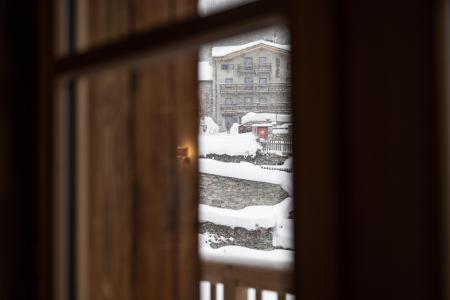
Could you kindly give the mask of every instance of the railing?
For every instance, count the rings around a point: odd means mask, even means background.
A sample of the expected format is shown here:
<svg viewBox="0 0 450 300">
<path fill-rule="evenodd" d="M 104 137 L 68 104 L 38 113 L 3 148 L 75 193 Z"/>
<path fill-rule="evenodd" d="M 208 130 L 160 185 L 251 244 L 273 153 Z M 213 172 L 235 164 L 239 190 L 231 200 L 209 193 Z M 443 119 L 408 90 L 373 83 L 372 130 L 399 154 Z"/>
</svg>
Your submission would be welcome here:
<svg viewBox="0 0 450 300">
<path fill-rule="evenodd" d="M 291 107 L 290 103 L 282 102 L 284 103 L 261 104 L 262 103 L 244 104 L 225 104 L 220 106 L 221 111 L 223 115 L 232 115 L 250 112 L 262 113 L 266 112 L 279 113 L 291 113 Z"/>
<path fill-rule="evenodd" d="M 259 267 L 238 265 L 216 262 L 202 262 L 202 269 L 201 280 L 206 281 L 210 283 L 210 300 L 217 300 L 218 294 L 217 284 L 223 284 L 223 299 L 226 300 L 249 300 L 248 293 L 248 289 L 256 289 L 255 300 L 263 300 L 262 291 L 272 291 L 277 293 L 277 299 L 280 300 L 292 299 L 294 282 L 293 269 L 277 269 L 265 267 Z"/>
<path fill-rule="evenodd" d="M 238 67 L 238 72 L 243 73 L 270 73 L 272 69 L 272 64 L 268 63 L 264 64 L 239 64 Z"/>
<path fill-rule="evenodd" d="M 289 83 L 271 83 L 267 84 L 220 84 L 220 93 L 225 93 L 223 94 L 232 93 L 236 94 L 239 93 L 256 93 L 254 92 L 261 93 L 288 93 L 291 87 Z"/>
<path fill-rule="evenodd" d="M 263 169 L 274 170 L 287 172 L 292 173 L 293 169 L 293 167 L 286 167 L 282 165 L 261 165 L 259 166 Z"/>
<path fill-rule="evenodd" d="M 270 138 L 266 141 L 261 141 L 260 144 L 261 144 L 263 148 L 263 152 L 267 153 L 272 152 L 280 152 L 284 154 L 288 154 L 292 153 L 292 140 L 288 139 L 282 139 Z"/>
</svg>

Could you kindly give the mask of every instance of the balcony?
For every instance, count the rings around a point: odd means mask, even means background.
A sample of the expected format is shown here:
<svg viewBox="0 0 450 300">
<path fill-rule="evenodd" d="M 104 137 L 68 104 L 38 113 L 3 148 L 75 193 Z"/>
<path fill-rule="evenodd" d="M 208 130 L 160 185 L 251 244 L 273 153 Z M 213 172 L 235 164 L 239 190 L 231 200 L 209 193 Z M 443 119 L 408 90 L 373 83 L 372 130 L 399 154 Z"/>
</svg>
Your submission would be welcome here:
<svg viewBox="0 0 450 300">
<path fill-rule="evenodd" d="M 261 104 L 263 103 L 243 104 L 224 104 L 220 106 L 221 111 L 223 115 L 236 115 L 248 113 L 248 112 L 265 113 L 271 112 L 272 113 L 291 113 L 291 108 L 290 103 L 284 102 L 283 103 Z"/>
<path fill-rule="evenodd" d="M 264 63 L 266 64 L 239 64 L 237 69 L 239 73 L 254 73 L 258 74 L 265 73 L 270 73 L 272 69 L 271 66 L 273 65 L 269 63 Z"/>
<path fill-rule="evenodd" d="M 289 83 L 271 83 L 267 84 L 220 84 L 220 94 L 235 94 L 256 93 L 288 93 L 291 87 Z"/>
<path fill-rule="evenodd" d="M 277 299 L 293 299 L 293 270 L 288 268 L 276 268 L 248 266 L 223 263 L 219 262 L 204 261 L 202 265 L 202 281 L 210 282 L 210 300 L 217 300 L 217 289 L 216 285 L 219 283 L 223 284 L 223 294 L 222 298 L 225 300 L 248 300 L 248 289 L 255 289 L 256 295 L 255 299 L 263 299 L 262 294 L 262 290 L 271 291 L 277 293 Z"/>
</svg>

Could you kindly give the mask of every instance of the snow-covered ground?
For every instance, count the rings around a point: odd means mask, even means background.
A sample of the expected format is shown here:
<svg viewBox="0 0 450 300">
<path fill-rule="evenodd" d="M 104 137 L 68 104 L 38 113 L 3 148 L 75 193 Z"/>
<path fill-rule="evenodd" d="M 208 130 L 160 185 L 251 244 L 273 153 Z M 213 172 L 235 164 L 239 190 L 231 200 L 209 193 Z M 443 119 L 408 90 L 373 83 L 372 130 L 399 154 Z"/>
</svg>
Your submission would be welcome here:
<svg viewBox="0 0 450 300">
<path fill-rule="evenodd" d="M 210 159 L 199 159 L 199 167 L 200 173 L 203 173 L 221 176 L 237 178 L 245 180 L 255 181 L 278 184 L 292 196 L 293 194 L 293 189 L 292 174 L 286 172 L 275 170 L 268 170 L 247 162 L 233 163 L 226 163 Z"/>
<path fill-rule="evenodd" d="M 282 250 L 280 249 L 267 251 L 263 250 L 259 250 L 238 246 L 226 246 L 215 249 L 209 246 L 206 235 L 199 235 L 200 251 L 200 256 L 202 260 L 209 261 L 216 261 L 224 263 L 236 264 L 249 266 L 268 267 L 275 269 L 289 269 L 292 267 L 294 260 L 294 251 L 290 250 Z"/>
<path fill-rule="evenodd" d="M 205 156 L 209 154 L 216 154 L 221 155 L 226 154 L 232 156 L 255 156 L 257 151 L 262 149 L 262 146 L 257 143 L 253 134 L 251 133 L 247 133 L 243 134 L 226 134 L 204 135 L 199 136 L 199 156 Z"/>
<path fill-rule="evenodd" d="M 270 228 L 274 228 L 273 235 L 273 246 L 289 249 L 294 249 L 293 224 L 294 220 L 289 218 L 289 214 L 292 210 L 293 206 L 292 200 L 290 197 L 277 204 L 272 206 L 263 205 L 257 206 L 250 206 L 240 210 L 225 209 L 201 204 L 199 212 L 199 222 L 210 222 L 215 224 L 222 225 L 232 228 L 239 227 L 249 230 L 255 230 L 259 227 Z"/>
<path fill-rule="evenodd" d="M 202 260 L 226 263 L 282 269 L 292 268 L 294 261 L 294 251 L 289 249 L 294 249 L 294 239 L 293 232 L 294 220 L 289 218 L 293 208 L 293 189 L 292 174 L 284 171 L 268 170 L 247 162 L 234 163 L 202 158 L 199 162 L 199 169 L 201 173 L 280 185 L 291 196 L 276 205 L 265 205 L 249 206 L 239 210 L 220 208 L 201 204 L 199 210 L 199 222 L 208 222 L 233 228 L 239 227 L 249 230 L 256 230 L 260 228 L 273 228 L 272 243 L 274 247 L 279 247 L 284 249 L 266 250 L 259 250 L 238 246 L 225 246 L 213 249 L 210 245 L 211 241 L 219 242 L 226 239 L 232 241 L 234 237 L 213 236 L 207 232 L 199 235 L 200 256 Z M 212 120 L 204 120 L 208 125 L 208 132 L 199 136 L 199 154 L 204 157 L 209 154 L 236 156 L 254 156 L 262 147 L 256 142 L 253 133 L 238 134 L 238 124 L 233 124 L 229 134 L 216 132 Z M 201 282 L 201 300 L 210 300 L 210 290 L 209 283 Z M 277 293 L 269 291 L 263 291 L 262 300 L 277 300 Z M 217 299 L 223 300 L 223 285 L 218 284 L 217 289 Z M 256 292 L 252 289 L 248 289 L 248 300 L 256 300 Z M 259 116 L 251 115 L 247 117 L 265 119 L 274 117 L 269 115 Z M 282 167 L 292 167 L 292 159 L 287 159 Z M 287 299 L 294 300 L 294 296 L 288 295 Z M 280 115 L 275 116 L 279 121 Z"/>
</svg>

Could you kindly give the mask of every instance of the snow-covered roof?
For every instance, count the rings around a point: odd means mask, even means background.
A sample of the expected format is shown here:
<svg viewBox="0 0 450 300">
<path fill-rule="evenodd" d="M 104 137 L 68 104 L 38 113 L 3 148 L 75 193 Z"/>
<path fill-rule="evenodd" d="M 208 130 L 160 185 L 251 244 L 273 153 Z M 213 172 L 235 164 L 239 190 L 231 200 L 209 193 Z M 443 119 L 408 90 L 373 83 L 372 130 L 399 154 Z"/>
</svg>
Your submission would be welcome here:
<svg viewBox="0 0 450 300">
<path fill-rule="evenodd" d="M 202 61 L 198 63 L 198 78 L 201 82 L 202 81 L 212 80 L 213 76 L 213 72 L 212 67 L 208 61 Z"/>
<path fill-rule="evenodd" d="M 241 123 L 244 124 L 250 122 L 281 122 L 283 123 L 292 122 L 290 114 L 286 114 L 264 113 L 259 113 L 249 112 L 241 118 Z"/>
<path fill-rule="evenodd" d="M 212 50 L 212 57 L 221 57 L 239 51 L 252 47 L 259 45 L 264 45 L 277 48 L 280 49 L 289 51 L 291 46 L 287 45 L 283 45 L 270 42 L 262 40 L 257 40 L 259 41 L 256 41 L 241 45 L 229 46 L 221 46 L 213 47 Z"/>
<path fill-rule="evenodd" d="M 272 127 L 273 124 L 271 123 L 259 123 L 255 124 L 252 124 L 252 127 Z"/>
</svg>

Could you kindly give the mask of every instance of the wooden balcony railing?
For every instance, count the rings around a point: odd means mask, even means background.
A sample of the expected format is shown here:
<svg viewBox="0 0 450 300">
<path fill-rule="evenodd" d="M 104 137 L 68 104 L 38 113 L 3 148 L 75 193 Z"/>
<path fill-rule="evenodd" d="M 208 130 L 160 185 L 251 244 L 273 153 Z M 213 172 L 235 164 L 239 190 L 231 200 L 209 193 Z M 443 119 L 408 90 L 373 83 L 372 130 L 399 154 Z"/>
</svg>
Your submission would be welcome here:
<svg viewBox="0 0 450 300">
<path fill-rule="evenodd" d="M 223 300 L 248 300 L 248 289 L 252 288 L 256 290 L 256 295 L 255 299 L 259 300 L 263 299 L 262 295 L 262 291 L 272 291 L 277 293 L 277 299 L 281 300 L 291 299 L 294 294 L 294 283 L 293 270 L 285 268 L 274 268 L 239 265 L 217 262 L 202 262 L 202 269 L 201 280 L 210 282 L 210 300 L 217 300 L 217 284 L 223 284 Z"/>
<path fill-rule="evenodd" d="M 231 94 L 246 93 L 288 93 L 291 87 L 289 83 L 271 83 L 267 84 L 220 84 L 220 93 L 226 94 L 233 93 Z"/>
<path fill-rule="evenodd" d="M 291 107 L 290 103 L 284 102 L 283 103 L 261 104 L 263 103 L 243 104 L 225 104 L 220 106 L 221 112 L 224 115 L 232 115 L 250 112 L 261 113 L 270 113 L 268 112 L 277 113 L 291 113 Z"/>
<path fill-rule="evenodd" d="M 271 63 L 267 63 L 265 64 L 239 64 L 238 67 L 238 72 L 243 73 L 270 73 L 272 69 L 272 65 Z"/>
</svg>

